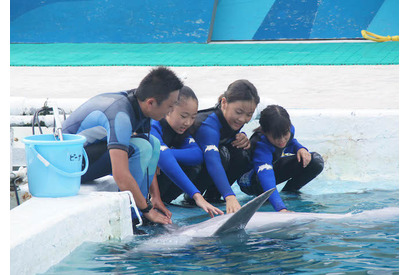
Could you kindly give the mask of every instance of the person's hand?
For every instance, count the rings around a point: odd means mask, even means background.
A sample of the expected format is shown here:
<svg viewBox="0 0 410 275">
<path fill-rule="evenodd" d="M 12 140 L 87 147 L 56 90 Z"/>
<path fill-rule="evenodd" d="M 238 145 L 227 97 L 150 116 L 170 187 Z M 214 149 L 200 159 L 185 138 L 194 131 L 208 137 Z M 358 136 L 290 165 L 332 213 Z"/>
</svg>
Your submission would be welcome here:
<svg viewBox="0 0 410 275">
<path fill-rule="evenodd" d="M 300 162 L 302 161 L 303 168 L 304 168 L 310 163 L 311 159 L 311 155 L 306 149 L 302 148 L 297 151 L 297 158 L 298 162 Z"/>
<path fill-rule="evenodd" d="M 250 142 L 247 136 L 243 133 L 237 133 L 235 139 L 231 144 L 235 147 L 245 149 L 245 150 L 250 148 Z"/>
<path fill-rule="evenodd" d="M 293 212 L 295 211 L 288 210 L 285 208 L 278 211 L 279 212 L 283 212 L 284 213 L 289 212 L 287 213 Z"/>
<path fill-rule="evenodd" d="M 230 195 L 225 198 L 226 202 L 226 212 L 227 214 L 232 213 L 234 213 L 238 211 L 241 207 L 241 206 L 234 195 Z"/>
<path fill-rule="evenodd" d="M 193 197 L 198 207 L 202 208 L 205 212 L 207 212 L 213 219 L 214 215 L 221 215 L 225 214 L 219 209 L 215 207 L 206 201 L 200 193 L 195 193 Z"/>
<path fill-rule="evenodd" d="M 156 209 L 163 213 L 164 215 L 170 219 L 171 219 L 172 215 L 171 211 L 168 210 L 162 201 L 163 200 L 157 199 L 154 197 L 151 198 L 151 202 L 154 210 L 155 209 Z"/>
<path fill-rule="evenodd" d="M 172 224 L 172 222 L 170 218 L 164 215 L 153 208 L 147 213 L 142 214 L 149 220 L 152 222 L 156 223 L 165 224 Z"/>
</svg>

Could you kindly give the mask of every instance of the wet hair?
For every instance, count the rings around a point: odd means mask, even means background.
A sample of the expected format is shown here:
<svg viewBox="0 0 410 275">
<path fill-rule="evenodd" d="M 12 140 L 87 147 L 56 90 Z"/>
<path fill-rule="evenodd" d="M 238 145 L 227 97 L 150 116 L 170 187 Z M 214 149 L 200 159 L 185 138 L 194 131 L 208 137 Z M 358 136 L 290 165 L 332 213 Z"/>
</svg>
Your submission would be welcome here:
<svg viewBox="0 0 410 275">
<path fill-rule="evenodd" d="M 227 91 L 225 92 L 221 95 L 220 96 L 218 100 L 218 104 L 220 104 L 223 97 L 225 97 L 228 103 L 230 103 L 238 101 L 249 101 L 253 100 L 256 105 L 258 105 L 260 101 L 260 99 L 257 90 L 253 84 L 247 80 L 241 79 L 242 80 L 237 80 L 230 84 L 228 87 Z"/>
<path fill-rule="evenodd" d="M 291 122 L 288 112 L 282 107 L 278 105 L 269 105 L 261 112 L 259 121 L 260 127 L 259 127 L 253 131 L 258 131 L 262 130 L 264 133 L 272 135 L 273 139 L 280 138 L 290 132 Z"/>
<path fill-rule="evenodd" d="M 194 92 L 191 88 L 187 86 L 183 86 L 180 90 L 179 92 L 178 101 L 177 105 L 181 104 L 179 103 L 186 100 L 190 98 L 194 99 L 198 104 L 198 100 Z"/>
<path fill-rule="evenodd" d="M 170 93 L 179 90 L 183 87 L 182 81 L 178 78 L 174 72 L 169 69 L 165 67 L 157 67 L 159 68 L 152 69 L 149 74 L 144 77 L 140 84 L 138 88 L 134 90 L 134 94 L 138 100 L 143 101 L 149 98 L 153 98 L 160 104 L 169 97 Z"/>
</svg>

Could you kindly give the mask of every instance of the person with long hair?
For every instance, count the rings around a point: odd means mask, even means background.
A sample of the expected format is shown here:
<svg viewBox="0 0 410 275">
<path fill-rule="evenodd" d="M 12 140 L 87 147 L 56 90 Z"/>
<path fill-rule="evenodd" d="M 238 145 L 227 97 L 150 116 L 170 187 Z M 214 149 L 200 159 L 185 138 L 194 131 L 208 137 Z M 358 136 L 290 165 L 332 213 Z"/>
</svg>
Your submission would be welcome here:
<svg viewBox="0 0 410 275">
<path fill-rule="evenodd" d="M 221 194 L 226 203 L 226 213 L 231 213 L 235 212 L 241 208 L 231 187 L 231 186 L 242 174 L 246 172 L 249 166 L 249 157 L 248 150 L 250 146 L 249 140 L 245 134 L 240 132 L 241 128 L 250 121 L 257 106 L 260 100 L 257 90 L 253 84 L 247 80 L 237 80 L 230 84 L 225 92 L 220 96 L 216 107 L 199 111 L 192 129 L 192 133 L 195 139 L 202 151 L 204 156 L 204 164 L 198 176 L 194 182 L 200 192 L 204 194 L 205 199 L 211 202 L 220 200 Z"/>
</svg>

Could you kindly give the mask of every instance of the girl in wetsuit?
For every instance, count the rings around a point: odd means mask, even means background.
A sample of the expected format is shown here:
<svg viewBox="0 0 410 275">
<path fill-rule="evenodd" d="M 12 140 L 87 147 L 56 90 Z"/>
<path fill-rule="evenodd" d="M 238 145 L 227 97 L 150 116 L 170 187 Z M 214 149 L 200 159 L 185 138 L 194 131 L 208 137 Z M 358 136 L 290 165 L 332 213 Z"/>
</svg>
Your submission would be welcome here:
<svg viewBox="0 0 410 275">
<path fill-rule="evenodd" d="M 192 130 L 194 138 L 199 145 L 204 155 L 204 164 L 198 177 L 194 182 L 201 193 L 204 193 L 204 197 L 209 201 L 219 200 L 222 195 L 226 202 L 226 212 L 231 213 L 236 212 L 241 207 L 230 186 L 249 169 L 249 155 L 247 149 L 250 149 L 250 142 L 244 133 L 240 133 L 241 128 L 251 119 L 256 107 L 260 100 L 256 89 L 253 84 L 246 80 L 237 80 L 228 86 L 227 91 L 219 97 L 219 102 L 216 107 L 200 111 L 197 116 Z"/>
<path fill-rule="evenodd" d="M 198 111 L 198 100 L 193 91 L 188 86 L 184 86 L 180 89 L 178 103 L 174 106 L 173 111 L 167 114 L 165 118 L 158 121 L 152 120 L 151 134 L 158 138 L 161 145 L 158 166 L 160 169 L 160 173 L 157 177 L 162 202 L 169 203 L 184 192 L 190 196 L 195 202 L 200 207 L 212 217 L 216 214 L 223 214 L 223 212 L 206 201 L 191 180 L 198 174 L 196 166 L 201 165 L 203 161 L 203 155 L 201 150 L 187 130 L 193 123 Z"/>
<path fill-rule="evenodd" d="M 270 105 L 261 112 L 259 123 L 260 127 L 255 129 L 254 133 L 250 139 L 251 143 L 251 153 L 253 166 L 252 170 L 245 174 L 238 180 L 238 184 L 243 192 L 249 195 L 258 195 L 282 182 L 287 181 L 282 191 L 296 192 L 323 171 L 324 163 L 320 154 L 313 152 L 311 153 L 295 139 L 295 128 L 291 123 L 289 115 L 283 107 L 276 105 Z M 270 202 L 276 211 L 288 211 L 280 196 L 276 189 L 269 199 Z"/>
</svg>

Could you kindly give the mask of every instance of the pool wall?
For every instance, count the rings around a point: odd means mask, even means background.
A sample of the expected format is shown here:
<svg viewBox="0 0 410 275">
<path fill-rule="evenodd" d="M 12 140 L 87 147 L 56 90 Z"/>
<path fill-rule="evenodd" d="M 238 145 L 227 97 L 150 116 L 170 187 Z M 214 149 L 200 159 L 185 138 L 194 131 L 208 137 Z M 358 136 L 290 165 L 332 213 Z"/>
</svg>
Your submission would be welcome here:
<svg viewBox="0 0 410 275">
<path fill-rule="evenodd" d="M 15 43 L 173 43 L 177 42 L 202 43 L 213 41 L 304 39 L 354 39 L 361 38 L 361 30 L 367 30 L 383 35 L 399 35 L 399 0 L 309 0 L 305 1 L 293 0 L 263 0 L 259 1 L 211 0 L 173 0 L 132 1 L 110 0 L 82 1 L 72 0 L 65 1 L 56 0 L 10 0 L 10 42 Z"/>
<path fill-rule="evenodd" d="M 318 179 L 332 183 L 332 181 L 356 181 L 364 184 L 356 188 L 371 188 L 377 181 L 381 188 L 385 188 L 384 182 L 390 182 L 394 185 L 398 185 L 398 179 L 399 167 L 398 163 L 399 155 L 399 119 L 398 110 L 369 109 L 355 110 L 309 109 L 289 109 L 288 111 L 295 129 L 295 138 L 311 151 L 315 151 L 321 154 L 325 162 L 324 170 Z M 248 134 L 258 125 L 257 120 L 246 127 Z M 335 186 L 333 191 L 337 192 L 339 187 Z"/>
<path fill-rule="evenodd" d="M 399 0 L 347 0 L 343 1 L 327 0 L 310 0 L 306 1 L 294 0 L 274 0 L 250 1 L 222 0 L 218 3 L 212 37 L 212 41 L 241 40 L 270 40 L 293 39 L 322 39 L 361 38 L 361 30 L 367 30 L 384 35 L 398 35 L 399 29 Z"/>
<path fill-rule="evenodd" d="M 399 139 L 399 110 L 393 109 L 288 109 L 292 122 L 296 129 L 296 138 L 311 151 L 319 152 L 326 162 L 325 169 L 321 176 L 322 180 L 343 180 L 365 182 L 380 180 L 394 181 L 398 179 Z M 16 128 L 15 135 L 20 136 L 31 135 L 31 127 L 18 127 L 31 124 L 31 116 L 21 114 L 30 114 L 44 104 L 45 99 L 38 99 L 25 101 L 20 98 L 11 99 L 20 104 L 12 104 L 10 124 Z M 69 113 L 83 103 L 87 99 L 74 99 L 68 100 L 60 99 L 56 102 Z M 14 142 L 13 147 L 13 156 L 16 160 L 16 165 L 24 165 L 24 145 L 20 142 Z M 250 136 L 253 129 L 259 125 L 256 119 L 244 127 L 244 131 Z M 50 116 L 46 121 L 51 128 L 53 121 Z M 261 103 L 256 112 L 260 112 L 264 107 Z"/>
</svg>

